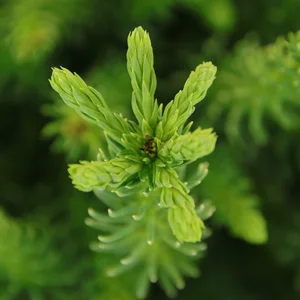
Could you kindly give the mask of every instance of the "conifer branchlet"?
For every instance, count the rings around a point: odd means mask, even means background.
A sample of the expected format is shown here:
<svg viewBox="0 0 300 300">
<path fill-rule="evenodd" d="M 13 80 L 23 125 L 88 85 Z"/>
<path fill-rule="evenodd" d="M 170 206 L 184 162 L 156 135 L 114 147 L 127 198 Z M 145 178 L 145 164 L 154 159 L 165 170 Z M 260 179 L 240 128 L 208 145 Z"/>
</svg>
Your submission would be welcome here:
<svg viewBox="0 0 300 300">
<path fill-rule="evenodd" d="M 105 156 L 111 158 L 90 162 L 84 162 L 70 166 L 69 171 L 74 186 L 81 191 L 87 191 L 108 189 L 120 195 L 139 192 L 143 190 L 149 193 L 160 190 L 161 196 L 160 207 L 168 209 L 168 220 L 173 233 L 180 242 L 198 242 L 201 238 L 201 234 L 204 224 L 196 213 L 194 201 L 189 194 L 188 186 L 179 179 L 177 168 L 206 155 L 213 151 L 216 141 L 216 136 L 211 129 L 198 129 L 189 133 L 190 123 L 186 128 L 184 125 L 195 109 L 195 105 L 204 98 L 215 77 L 216 68 L 210 61 L 199 65 L 190 75 L 183 88 L 167 106 L 164 111 L 155 98 L 156 80 L 153 64 L 153 53 L 149 35 L 139 26 L 128 36 L 127 66 L 133 90 L 132 99 L 132 108 L 138 122 L 130 121 L 111 111 L 101 94 L 88 85 L 77 75 L 63 68 L 59 69 L 54 68 L 50 82 L 54 90 L 58 92 L 66 104 L 74 109 L 83 117 L 89 121 L 98 125 L 105 131 L 110 152 Z M 200 183 L 201 179 L 193 178 L 193 185 Z"/>
</svg>

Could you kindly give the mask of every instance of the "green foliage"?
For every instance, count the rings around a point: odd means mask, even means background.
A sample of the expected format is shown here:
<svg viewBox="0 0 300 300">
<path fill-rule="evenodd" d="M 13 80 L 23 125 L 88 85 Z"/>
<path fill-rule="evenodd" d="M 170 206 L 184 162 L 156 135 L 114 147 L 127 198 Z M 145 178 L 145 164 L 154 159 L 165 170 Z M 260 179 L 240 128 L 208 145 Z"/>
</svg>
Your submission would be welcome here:
<svg viewBox="0 0 300 300">
<path fill-rule="evenodd" d="M 0 186 L 0 300 L 71 300 L 136 300 L 138 296 L 156 300 L 170 298 L 186 283 L 186 289 L 178 291 L 178 299 L 267 300 L 296 300 L 300 296 L 299 195 L 299 72 L 299 18 L 300 2 L 296 0 L 263 0 L 256 2 L 249 0 L 161 0 L 95 1 L 73 0 L 11 0 L 0 3 L 0 91 L 1 137 L 0 162 L 2 173 Z M 74 110 L 67 106 L 48 85 L 50 66 L 61 66 L 75 71 L 91 86 L 100 92 L 108 107 L 104 126 L 92 101 L 89 107 L 96 115 L 92 123 L 75 112 L 90 113 L 85 107 L 80 107 L 81 97 L 87 99 L 91 90 L 85 85 Z M 172 126 L 180 121 L 175 110 L 187 117 L 193 110 L 193 105 L 181 97 L 184 83 L 191 69 L 201 61 L 214 61 L 218 66 L 218 75 L 208 95 L 210 101 L 202 101 L 193 115 L 194 124 Z M 154 74 L 152 48 L 148 35 L 139 30 L 130 35 L 130 53 L 131 65 L 127 71 L 124 57 L 127 32 L 138 24 L 149 30 L 155 49 L 155 70 Z M 66 169 L 66 163 L 86 160 L 72 167 L 80 186 L 89 189 L 94 182 L 98 187 L 94 191 L 101 201 L 95 201 L 93 193 L 81 193 L 72 187 Z M 167 131 L 162 125 L 163 112 L 156 99 L 165 106 L 181 88 L 180 107 L 175 105 L 166 120 Z M 205 244 L 179 242 L 196 237 L 204 240 L 212 230 L 214 234 L 208 241 L 209 250 L 203 259 Z M 124 159 L 136 159 L 144 166 L 135 176 Z M 212 128 L 218 133 L 218 146 L 209 159 L 209 174 L 205 155 L 213 151 L 216 137 Z M 204 83 L 198 82 L 190 89 L 197 98 L 200 94 L 196 89 Z M 157 137 L 167 134 L 169 129 L 175 134 L 165 141 Z M 87 210 L 91 216 L 85 222 L 95 229 L 83 225 Z M 134 90 L 135 111 L 129 106 Z M 131 128 L 118 134 L 123 123 Z M 100 234 L 99 241 L 91 244 L 92 252 L 87 245 L 96 238 Z M 40 138 L 39 133 L 44 128 L 43 134 L 52 139 Z M 148 53 L 145 60 L 138 56 L 142 52 Z M 149 285 L 154 280 L 163 288 Z M 139 121 L 131 122 L 135 112 Z M 52 147 L 61 154 L 48 151 Z M 202 277 L 195 279 L 200 269 Z M 145 84 L 139 79 L 143 73 Z"/>
<path fill-rule="evenodd" d="M 157 101 L 154 101 L 154 95 L 156 88 L 156 77 L 153 65 L 153 52 L 149 35 L 140 27 L 139 27 L 129 35 L 128 40 L 127 63 L 128 72 L 131 78 L 131 82 L 133 90 L 132 101 L 132 109 L 141 127 L 145 122 L 147 127 L 143 126 L 143 135 L 148 134 L 153 136 L 154 130 L 157 124 L 157 121 L 161 114 L 158 108 Z"/>
<path fill-rule="evenodd" d="M 175 294 L 176 288 L 183 288 L 183 275 L 195 275 L 195 271 L 184 257 L 190 253 L 194 256 L 200 250 L 199 245 L 191 246 L 180 245 L 184 242 L 200 242 L 204 225 L 196 211 L 194 202 L 186 185 L 182 182 L 173 166 L 179 166 L 187 162 L 191 162 L 212 152 L 217 139 L 211 129 L 205 130 L 198 129 L 192 133 L 187 131 L 191 124 L 183 130 L 184 124 L 194 110 L 194 106 L 203 99 L 215 76 L 216 68 L 210 63 L 203 63 L 189 77 L 184 87 L 170 103 L 163 113 L 154 97 L 156 79 L 153 67 L 153 52 L 148 34 L 140 26 L 128 36 L 127 66 L 133 90 L 132 107 L 139 124 L 111 112 L 101 94 L 89 86 L 77 75 L 63 68 L 54 70 L 50 82 L 52 86 L 60 95 L 66 104 L 71 107 L 84 118 L 105 130 L 109 150 L 106 155 L 101 149 L 97 161 L 84 161 L 79 164 L 70 164 L 69 173 L 75 187 L 83 192 L 94 191 L 103 201 L 100 191 L 107 190 L 115 193 L 119 196 L 134 195 L 138 200 L 125 201 L 120 199 L 106 202 L 111 208 L 117 200 L 124 207 L 114 214 L 110 212 L 110 217 L 90 211 L 90 215 L 100 222 L 96 223 L 97 228 L 108 230 L 111 235 L 99 238 L 102 243 L 96 247 L 97 250 L 116 251 L 129 256 L 121 260 L 121 265 L 108 274 L 117 275 L 138 264 L 147 265 L 139 274 L 137 285 L 137 297 L 142 298 L 146 297 L 150 281 L 154 282 L 159 279 L 166 292 L 171 296 Z M 171 134 L 168 115 L 175 110 Z M 183 256 L 180 260 L 182 264 L 174 264 L 179 254 Z M 164 227 L 168 220 L 171 229 Z M 171 234 L 174 234 L 180 243 Z M 184 145 L 188 142 L 189 146 Z"/>
<path fill-rule="evenodd" d="M 63 69 L 54 69 L 54 71 L 50 82 L 54 90 L 58 92 L 66 104 L 71 107 L 85 119 L 99 126 L 105 130 L 105 134 L 111 139 L 114 146 L 118 151 L 124 147 L 119 143 L 123 133 L 129 133 L 133 129 L 131 124 L 126 121 L 122 116 L 111 112 L 101 94 L 91 87 L 87 86 L 85 82 L 76 74 L 74 75 L 66 69 L 62 68 Z"/>
<path fill-rule="evenodd" d="M 19 299 L 20 295 L 25 294 L 32 299 L 44 299 L 48 294 L 52 297 L 59 297 L 60 289 L 64 287 L 66 288 L 74 283 L 77 276 L 77 272 L 74 268 L 66 270 L 67 264 L 63 261 L 62 254 L 53 247 L 53 242 L 54 232 L 43 228 L 37 228 L 27 222 L 19 222 L 9 217 L 0 209 L 0 238 L 1 242 L 0 247 L 0 291 L 1 299 Z"/>
<path fill-rule="evenodd" d="M 82 155 L 86 155 L 91 159 L 95 157 L 99 147 L 105 147 L 105 137 L 96 125 L 90 123 L 83 119 L 73 110 L 67 106 L 59 99 L 53 97 L 53 101 L 42 108 L 44 114 L 53 118 L 53 121 L 47 123 L 43 130 L 44 137 L 50 137 L 54 138 L 52 149 L 58 152 L 65 152 L 70 160 L 74 160 L 79 159 Z M 130 85 L 128 81 L 128 75 L 125 65 L 115 60 L 96 67 L 87 75 L 88 80 L 101 90 L 105 98 L 109 100 L 110 106 L 119 111 L 123 111 L 125 115 L 129 115 L 129 109 L 125 104 L 131 93 Z"/>
<path fill-rule="evenodd" d="M 290 34 L 286 39 L 281 37 L 277 39 L 275 43 L 262 48 L 257 43 L 246 40 L 238 44 L 233 55 L 230 56 L 221 68 L 216 86 L 215 95 L 216 101 L 212 103 L 209 112 L 212 118 L 217 119 L 221 112 L 227 114 L 226 129 L 228 137 L 232 139 L 243 139 L 242 126 L 245 119 L 248 121 L 248 127 L 252 138 L 258 143 L 265 143 L 268 137 L 267 121 L 271 121 L 286 130 L 292 130 L 299 129 L 300 121 L 298 112 L 300 103 L 299 84 L 300 50 L 299 46 L 300 38 L 300 32 L 294 34 Z"/>
<path fill-rule="evenodd" d="M 163 142 L 168 140 L 177 132 L 181 134 L 183 126 L 186 121 L 195 110 L 194 106 L 202 100 L 205 96 L 208 89 L 211 85 L 215 77 L 216 71 L 216 67 L 209 62 L 200 65 L 191 73 L 184 86 L 182 90 L 177 93 L 173 101 L 172 101 L 167 105 L 162 118 L 161 125 L 159 123 L 156 131 L 156 135 L 161 138 Z"/>
<path fill-rule="evenodd" d="M 122 274 L 127 273 L 132 274 L 137 298 L 145 298 L 148 293 L 150 283 L 158 281 L 166 292 L 168 296 L 172 297 L 176 295 L 178 289 L 184 288 L 184 276 L 189 276 L 194 277 L 198 275 L 198 271 L 194 261 L 202 256 L 205 249 L 205 244 L 201 243 L 195 244 L 180 243 L 176 240 L 171 231 L 166 225 L 168 216 L 166 211 L 161 209 L 157 204 L 160 196 L 159 192 L 151 193 L 150 197 L 145 197 L 142 193 L 127 197 L 120 198 L 106 192 L 96 190 L 97 197 L 101 199 L 110 207 L 107 214 L 97 212 L 93 209 L 89 209 L 90 218 L 86 219 L 86 224 L 99 230 L 102 232 L 98 238 L 100 242 L 91 244 L 91 248 L 96 251 L 102 253 L 108 253 L 116 256 L 115 262 L 105 268 L 105 272 L 109 277 L 116 278 Z M 210 205 L 204 205 L 198 214 L 205 220 L 209 215 Z"/>
<path fill-rule="evenodd" d="M 200 192 L 203 197 L 209 197 L 216 208 L 216 212 L 214 218 L 218 223 L 227 226 L 231 233 L 235 236 L 243 239 L 250 243 L 257 244 L 266 243 L 268 236 L 266 222 L 258 207 L 259 200 L 257 195 L 253 194 L 251 190 L 251 186 L 249 178 L 241 175 L 235 162 L 230 158 L 230 154 L 222 146 L 212 157 L 210 161 L 210 173 L 207 179 L 202 183 Z"/>
<path fill-rule="evenodd" d="M 108 186 L 114 190 L 121 186 L 129 187 L 130 182 L 135 179 L 137 173 L 141 171 L 142 167 L 142 160 L 137 162 L 137 159 L 132 160 L 128 158 L 123 158 L 114 158 L 109 161 L 89 162 L 81 162 L 81 164 L 74 164 L 70 165 L 69 169 L 69 173 L 73 181 L 74 186 L 78 189 L 85 192 L 94 190 L 95 189 L 99 189 L 103 190 Z"/>
<path fill-rule="evenodd" d="M 168 157 L 172 161 L 178 162 L 189 161 L 194 161 L 209 154 L 214 150 L 214 146 L 216 142 L 216 134 L 212 133 L 212 129 L 207 129 L 203 130 L 199 128 L 194 131 L 178 137 L 174 139 L 168 141 L 161 150 L 161 155 Z"/>
<path fill-rule="evenodd" d="M 184 160 L 194 160 L 198 157 L 191 153 L 197 149 L 190 149 L 190 156 L 182 141 L 177 138 L 182 132 L 181 128 L 194 110 L 194 105 L 203 99 L 215 76 L 216 68 L 210 63 L 204 63 L 197 67 L 196 71 L 192 72 L 185 85 L 183 90 L 178 93 L 174 101 L 171 101 L 162 115 L 162 109 L 158 110 L 158 105 L 154 98 L 156 82 L 153 66 L 153 52 L 148 34 L 140 27 L 130 34 L 128 40 L 128 68 L 133 88 L 132 107 L 139 123 L 139 128 L 137 124 L 111 112 L 101 94 L 87 85 L 77 74 L 73 74 L 66 69 L 54 69 L 50 82 L 52 86 L 60 95 L 66 104 L 75 109 L 82 117 L 104 129 L 106 134 L 110 152 L 108 156 L 110 159 L 114 154 L 118 157 L 107 160 L 105 155 L 97 162 L 83 162 L 79 165 L 70 165 L 69 172 L 73 183 L 78 190 L 87 191 L 109 187 L 120 196 L 142 189 L 151 191 L 158 188 L 162 189 L 161 206 L 169 208 L 169 222 L 175 236 L 181 241 L 195 242 L 200 240 L 201 234 L 202 221 L 198 218 L 194 209 L 194 202 L 189 195 L 189 191 L 179 179 L 176 173 L 160 150 L 164 146 L 164 142 L 173 138 L 177 147 L 175 151 L 185 153 Z M 209 137 L 204 143 L 209 150 L 200 154 L 208 154 L 214 147 L 216 140 L 213 134 L 207 132 Z M 168 120 L 170 112 L 174 112 L 174 116 Z M 172 164 L 179 165 L 181 161 L 176 161 Z M 193 228 L 189 232 L 187 228 Z M 172 130 L 170 134 L 170 123 Z M 194 146 L 198 146 L 197 142 Z"/>
</svg>

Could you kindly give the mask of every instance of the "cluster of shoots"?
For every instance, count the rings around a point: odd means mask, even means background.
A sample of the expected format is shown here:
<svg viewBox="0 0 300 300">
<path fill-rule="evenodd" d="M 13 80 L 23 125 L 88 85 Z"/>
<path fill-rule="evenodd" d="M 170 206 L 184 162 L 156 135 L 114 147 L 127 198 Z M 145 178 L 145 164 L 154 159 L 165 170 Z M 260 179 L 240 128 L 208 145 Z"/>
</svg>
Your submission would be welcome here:
<svg viewBox="0 0 300 300">
<path fill-rule="evenodd" d="M 215 77 L 216 68 L 211 62 L 205 62 L 199 65 L 189 76 L 184 86 L 167 105 L 164 109 L 155 98 L 156 82 L 156 77 L 153 65 L 153 52 L 149 35 L 139 26 L 128 37 L 127 65 L 132 87 L 132 109 L 137 121 L 128 120 L 121 114 L 112 112 L 101 94 L 96 90 L 88 85 L 76 74 L 64 68 L 54 68 L 50 83 L 54 90 L 59 93 L 64 102 L 73 109 L 86 120 L 102 128 L 106 136 L 107 146 L 105 150 L 100 149 L 96 161 L 82 161 L 78 164 L 69 165 L 69 173 L 75 188 L 85 192 L 96 191 L 94 192 L 108 191 L 116 194 L 120 197 L 125 197 L 131 195 L 142 195 L 152 201 L 153 197 L 148 197 L 154 193 L 158 195 L 157 206 L 162 210 L 167 210 L 168 220 L 171 230 L 179 242 L 196 242 L 201 240 L 204 223 L 196 212 L 194 199 L 190 195 L 190 186 L 202 181 L 193 178 L 193 183 L 183 181 L 180 176 L 182 170 L 189 164 L 211 153 L 214 149 L 216 141 L 216 136 L 211 129 L 205 129 L 197 128 L 191 132 L 192 122 L 185 124 L 195 109 L 195 105 L 204 98 Z"/>
</svg>

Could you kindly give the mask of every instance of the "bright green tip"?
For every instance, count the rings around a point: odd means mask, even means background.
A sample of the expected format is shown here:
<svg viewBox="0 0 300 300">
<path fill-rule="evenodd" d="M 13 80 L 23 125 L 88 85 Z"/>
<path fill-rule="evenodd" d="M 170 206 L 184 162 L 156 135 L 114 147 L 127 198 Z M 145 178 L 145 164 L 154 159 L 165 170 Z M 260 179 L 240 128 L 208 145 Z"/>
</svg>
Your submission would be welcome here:
<svg viewBox="0 0 300 300">
<path fill-rule="evenodd" d="M 169 208 L 168 213 L 168 217 L 169 223 L 173 233 L 180 242 L 190 242 L 194 243 L 200 241 L 202 236 L 202 229 L 205 227 L 202 221 L 196 214 L 194 210 L 191 210 L 186 207 L 175 207 L 173 208 Z"/>
</svg>

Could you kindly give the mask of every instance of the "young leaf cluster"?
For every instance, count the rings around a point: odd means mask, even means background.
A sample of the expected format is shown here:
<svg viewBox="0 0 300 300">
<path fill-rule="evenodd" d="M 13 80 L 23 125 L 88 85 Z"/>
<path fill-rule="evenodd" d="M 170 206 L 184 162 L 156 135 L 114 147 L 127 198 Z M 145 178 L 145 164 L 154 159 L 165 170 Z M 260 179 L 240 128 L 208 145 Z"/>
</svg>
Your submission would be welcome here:
<svg viewBox="0 0 300 300">
<path fill-rule="evenodd" d="M 147 195 L 157 191 L 160 195 L 159 206 L 168 209 L 168 220 L 173 233 L 180 242 L 195 242 L 200 240 L 204 225 L 202 221 L 197 215 L 194 201 L 190 195 L 188 185 L 181 181 L 178 175 L 178 168 L 209 154 L 214 148 L 216 136 L 211 129 L 204 129 L 199 128 L 192 132 L 190 130 L 192 123 L 184 125 L 195 109 L 195 105 L 201 101 L 215 78 L 216 68 L 209 61 L 198 66 L 189 76 L 183 88 L 167 106 L 164 110 L 155 98 L 156 78 L 153 63 L 153 52 L 149 35 L 139 26 L 128 36 L 127 67 L 132 87 L 132 106 L 137 122 L 129 120 L 122 115 L 112 112 L 104 98 L 98 91 L 88 85 L 77 75 L 64 68 L 54 69 L 50 82 L 54 90 L 58 92 L 66 104 L 71 107 L 81 116 L 88 121 L 101 127 L 104 131 L 108 145 L 108 151 L 100 150 L 97 161 L 83 161 L 79 164 L 70 165 L 69 170 L 72 181 L 76 188 L 82 191 L 96 191 L 107 190 L 122 196 L 142 192 Z"/>
</svg>

